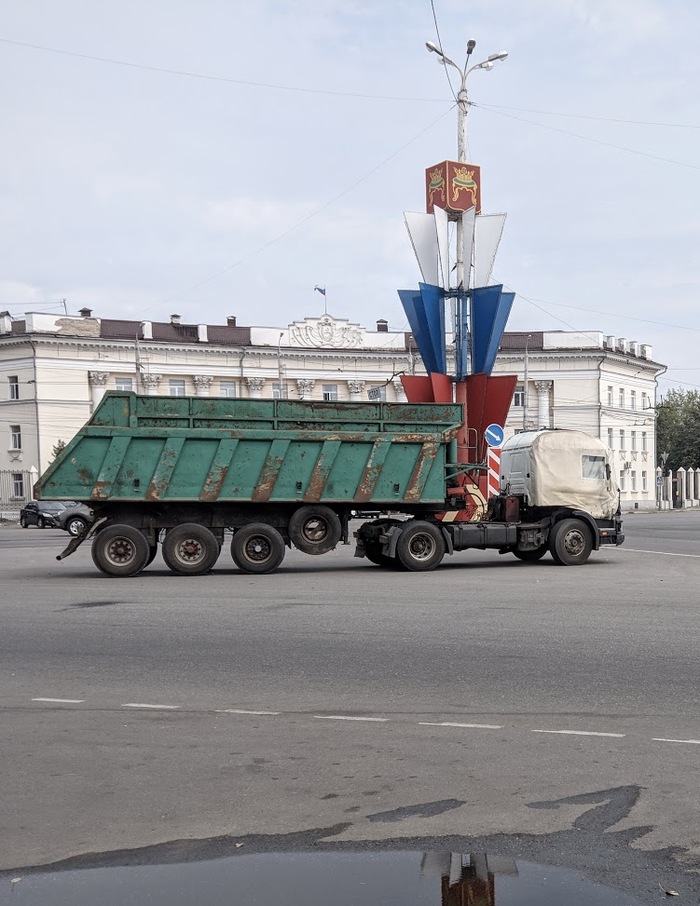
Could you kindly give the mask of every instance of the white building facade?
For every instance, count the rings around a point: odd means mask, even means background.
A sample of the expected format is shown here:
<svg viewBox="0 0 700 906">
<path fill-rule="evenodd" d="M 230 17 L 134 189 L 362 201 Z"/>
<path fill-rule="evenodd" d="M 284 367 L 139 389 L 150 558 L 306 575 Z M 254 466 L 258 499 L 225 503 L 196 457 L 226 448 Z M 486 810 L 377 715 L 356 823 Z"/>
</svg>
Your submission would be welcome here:
<svg viewBox="0 0 700 906">
<path fill-rule="evenodd" d="M 363 401 L 372 398 L 405 403 L 400 374 L 425 373 L 410 333 L 390 330 L 383 319 L 372 329 L 325 314 L 296 321 L 284 327 L 240 327 L 232 316 L 225 325 L 185 324 L 176 314 L 167 322 L 100 319 L 84 308 L 78 317 L 31 313 L 18 320 L 0 312 L 0 438 L 0 509 L 18 509 L 31 495 L 32 484 L 53 459 L 56 447 L 72 439 L 108 390 L 132 391 L 157 396 L 200 396 Z M 506 426 L 506 437 L 526 427 L 578 428 L 599 437 L 615 451 L 624 508 L 652 509 L 655 505 L 655 406 L 657 377 L 665 368 L 652 360 L 650 347 L 593 333 L 557 332 L 505 333 L 495 371 L 518 375 L 518 385 Z"/>
</svg>

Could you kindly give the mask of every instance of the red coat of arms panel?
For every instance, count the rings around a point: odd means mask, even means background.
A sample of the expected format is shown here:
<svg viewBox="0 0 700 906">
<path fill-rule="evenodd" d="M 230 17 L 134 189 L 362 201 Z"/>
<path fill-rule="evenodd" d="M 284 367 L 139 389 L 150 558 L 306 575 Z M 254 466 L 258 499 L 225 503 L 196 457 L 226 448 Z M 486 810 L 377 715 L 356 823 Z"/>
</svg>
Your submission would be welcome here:
<svg viewBox="0 0 700 906">
<path fill-rule="evenodd" d="M 452 214 L 460 214 L 475 206 L 478 214 L 481 210 L 481 192 L 480 167 L 469 163 L 452 161 L 448 160 L 426 168 L 426 211 L 431 214 L 435 206 L 442 208 Z"/>
</svg>

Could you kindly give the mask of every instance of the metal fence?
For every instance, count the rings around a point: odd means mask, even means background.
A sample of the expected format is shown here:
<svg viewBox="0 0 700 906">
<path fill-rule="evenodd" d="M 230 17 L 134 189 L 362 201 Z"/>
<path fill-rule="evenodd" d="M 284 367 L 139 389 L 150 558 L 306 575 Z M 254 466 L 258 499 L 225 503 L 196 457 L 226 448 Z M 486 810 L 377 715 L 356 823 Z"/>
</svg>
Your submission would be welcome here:
<svg viewBox="0 0 700 906">
<path fill-rule="evenodd" d="M 37 476 L 35 471 L 31 470 L 14 471 L 8 470 L 0 470 L 0 510 L 4 513 L 17 513 L 25 503 L 32 499 L 33 486 Z"/>
</svg>

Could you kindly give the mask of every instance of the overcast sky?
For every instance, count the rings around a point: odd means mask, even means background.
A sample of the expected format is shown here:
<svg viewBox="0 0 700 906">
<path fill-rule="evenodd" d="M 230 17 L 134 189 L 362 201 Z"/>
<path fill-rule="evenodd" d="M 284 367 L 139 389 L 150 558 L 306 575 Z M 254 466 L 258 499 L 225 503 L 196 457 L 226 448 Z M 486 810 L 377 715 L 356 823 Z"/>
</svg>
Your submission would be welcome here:
<svg viewBox="0 0 700 906">
<path fill-rule="evenodd" d="M 419 274 L 403 223 L 403 210 L 424 210 L 424 168 L 456 154 L 456 111 L 445 72 L 423 42 L 433 40 L 461 64 L 467 38 L 477 39 L 473 62 L 505 48 L 510 56 L 491 71 L 470 74 L 469 159 L 482 166 L 483 211 L 509 214 L 494 276 L 518 294 L 508 329 L 595 330 L 653 344 L 654 358 L 669 366 L 670 386 L 700 387 L 700 289 L 698 187 L 700 172 L 700 2 L 694 0 L 433 0 L 437 29 L 429 0 L 198 0 L 5 0 L 0 7 L 0 306 L 18 317 L 25 311 L 93 308 L 95 316 L 164 319 L 176 311 L 187 322 L 219 323 L 236 314 L 239 324 L 280 326 L 324 311 L 315 285 L 326 286 L 328 313 L 371 327 L 382 317 L 396 330 L 407 325 L 395 290 L 417 285 Z"/>
</svg>

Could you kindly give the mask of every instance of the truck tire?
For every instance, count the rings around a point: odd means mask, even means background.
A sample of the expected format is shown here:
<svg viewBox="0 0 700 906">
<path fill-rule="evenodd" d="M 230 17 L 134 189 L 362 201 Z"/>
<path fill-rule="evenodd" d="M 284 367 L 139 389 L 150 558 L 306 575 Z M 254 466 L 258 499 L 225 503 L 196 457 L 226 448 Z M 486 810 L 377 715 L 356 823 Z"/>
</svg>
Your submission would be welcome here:
<svg viewBox="0 0 700 906">
<path fill-rule="evenodd" d="M 333 550 L 341 539 L 342 531 L 340 519 L 334 511 L 327 506 L 317 505 L 302 506 L 294 512 L 289 522 L 288 529 L 289 536 L 293 544 L 300 550 L 308 554 L 317 555 Z"/>
<path fill-rule="evenodd" d="M 435 569 L 441 562 L 446 551 L 445 542 L 439 527 L 427 521 L 418 520 L 408 522 L 400 532 L 396 546 L 397 557 L 402 565 L 410 571 L 426 571 Z"/>
<path fill-rule="evenodd" d="M 549 535 L 549 549 L 555 562 L 561 566 L 582 565 L 587 561 L 593 548 L 593 542 L 590 529 L 581 519 L 568 518 L 556 523 Z"/>
<path fill-rule="evenodd" d="M 182 575 L 198 575 L 209 572 L 217 561 L 220 551 L 219 543 L 211 530 L 206 527 L 193 523 L 186 523 L 167 530 L 162 546 L 162 556 L 165 563 L 172 572 Z"/>
<path fill-rule="evenodd" d="M 234 561 L 239 568 L 248 573 L 262 574 L 274 571 L 281 563 L 285 554 L 285 546 L 283 538 L 275 528 L 262 523 L 251 523 L 235 531 L 231 543 L 231 554 Z"/>
<path fill-rule="evenodd" d="M 123 524 L 113 524 L 105 527 L 94 537 L 91 550 L 93 562 L 106 575 L 118 577 L 129 577 L 134 576 L 141 572 L 147 564 L 150 550 L 146 537 L 137 529 L 131 526 Z"/>
<path fill-rule="evenodd" d="M 529 550 L 514 550 L 513 553 L 515 557 L 524 562 L 530 563 L 538 561 L 544 557 L 549 550 L 546 544 L 538 548 Z"/>
</svg>

